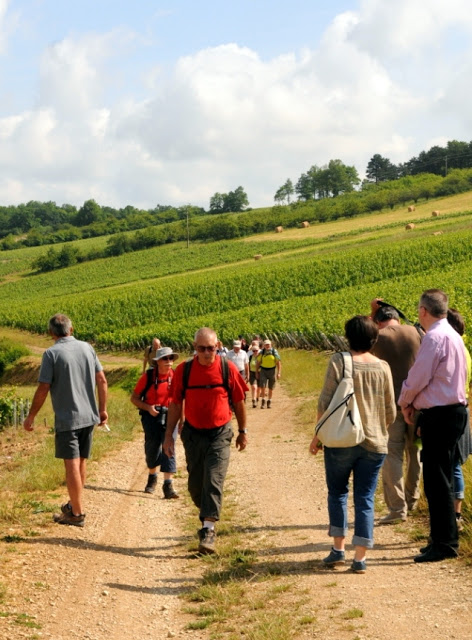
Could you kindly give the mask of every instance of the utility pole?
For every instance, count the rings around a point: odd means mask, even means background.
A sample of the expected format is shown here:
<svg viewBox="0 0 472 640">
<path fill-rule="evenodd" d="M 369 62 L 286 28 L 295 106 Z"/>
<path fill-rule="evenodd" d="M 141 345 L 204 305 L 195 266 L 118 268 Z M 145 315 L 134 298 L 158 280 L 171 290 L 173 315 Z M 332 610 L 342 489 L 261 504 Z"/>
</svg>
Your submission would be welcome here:
<svg viewBox="0 0 472 640">
<path fill-rule="evenodd" d="M 186 209 L 186 220 L 187 238 L 187 249 L 189 249 L 189 207 L 187 204 Z"/>
</svg>

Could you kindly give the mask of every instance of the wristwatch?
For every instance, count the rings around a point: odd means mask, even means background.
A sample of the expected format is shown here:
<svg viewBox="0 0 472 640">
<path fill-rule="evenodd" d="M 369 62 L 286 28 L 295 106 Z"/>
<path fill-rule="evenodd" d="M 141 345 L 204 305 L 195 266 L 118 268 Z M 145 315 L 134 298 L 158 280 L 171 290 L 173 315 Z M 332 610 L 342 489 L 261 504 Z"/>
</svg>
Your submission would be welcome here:
<svg viewBox="0 0 472 640">
<path fill-rule="evenodd" d="M 247 429 L 239 429 L 239 433 L 246 434 L 247 434 Z"/>
</svg>

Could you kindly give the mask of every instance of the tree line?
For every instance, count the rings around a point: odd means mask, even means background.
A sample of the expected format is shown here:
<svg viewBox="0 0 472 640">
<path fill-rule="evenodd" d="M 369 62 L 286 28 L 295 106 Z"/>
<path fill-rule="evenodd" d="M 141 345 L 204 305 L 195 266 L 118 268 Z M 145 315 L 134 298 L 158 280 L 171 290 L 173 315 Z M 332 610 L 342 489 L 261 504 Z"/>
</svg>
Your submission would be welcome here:
<svg viewBox="0 0 472 640">
<path fill-rule="evenodd" d="M 472 142 L 461 142 L 453 140 L 448 142 L 445 147 L 435 146 L 404 163 L 396 165 L 380 154 L 375 154 L 368 162 L 365 173 L 366 176 L 361 188 L 368 188 L 370 184 L 400 179 L 409 176 L 413 176 L 423 173 L 446 176 L 450 170 L 468 168 L 472 167 Z M 321 167 L 314 165 L 300 176 L 294 184 L 290 178 L 277 190 L 274 196 L 275 202 L 281 204 L 289 204 L 294 197 L 298 200 L 304 201 L 334 197 L 354 191 L 361 182 L 359 175 L 355 167 L 346 165 L 338 158 Z"/>
<path fill-rule="evenodd" d="M 208 213 L 216 215 L 231 213 L 250 212 L 249 199 L 243 187 L 239 187 L 227 193 L 216 192 L 210 199 L 208 210 L 190 204 L 177 207 L 158 204 L 150 209 L 139 209 L 130 205 L 119 209 L 100 205 L 92 199 L 87 200 L 80 208 L 70 204 L 57 205 L 53 202 L 32 201 L 15 206 L 0 206 L 0 251 L 26 246 L 52 245 L 87 238 L 121 233 L 158 226 L 170 226 L 171 231 L 167 230 L 156 234 L 167 242 L 173 241 L 174 228 L 180 228 L 188 220 L 203 217 Z M 472 142 L 449 141 L 445 147 L 435 146 L 402 164 L 396 165 L 378 153 L 370 159 L 366 169 L 366 179 L 361 183 L 356 167 L 346 165 L 339 159 L 330 160 L 328 164 L 320 167 L 314 164 L 293 183 L 290 178 L 278 189 L 274 197 L 277 205 L 293 205 L 294 201 L 305 202 L 337 198 L 358 192 L 370 192 L 372 186 L 416 176 L 424 173 L 435 176 L 448 176 L 452 170 L 472 167 Z M 224 226 L 219 221 L 213 225 L 220 229 L 219 234 L 235 234 L 228 220 Z M 73 259 L 64 254 L 63 260 Z"/>
</svg>

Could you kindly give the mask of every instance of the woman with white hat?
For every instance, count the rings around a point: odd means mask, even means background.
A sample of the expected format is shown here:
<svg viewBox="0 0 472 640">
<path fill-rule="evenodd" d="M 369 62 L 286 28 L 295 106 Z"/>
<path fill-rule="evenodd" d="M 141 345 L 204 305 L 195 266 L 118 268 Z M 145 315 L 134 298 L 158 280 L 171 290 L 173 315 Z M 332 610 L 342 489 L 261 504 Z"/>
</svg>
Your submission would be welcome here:
<svg viewBox="0 0 472 640">
<path fill-rule="evenodd" d="M 130 398 L 131 402 L 139 409 L 145 437 L 144 445 L 146 462 L 148 469 L 148 479 L 144 492 L 153 494 L 157 483 L 157 471 L 159 466 L 164 477 L 163 488 L 164 499 L 173 499 L 179 497 L 173 486 L 173 477 L 176 471 L 176 462 L 175 457 L 168 458 L 162 449 L 167 423 L 167 412 L 170 401 L 170 387 L 173 375 L 172 363 L 180 357 L 169 347 L 157 348 L 153 359 L 154 367 L 146 371 L 140 378 Z"/>
</svg>

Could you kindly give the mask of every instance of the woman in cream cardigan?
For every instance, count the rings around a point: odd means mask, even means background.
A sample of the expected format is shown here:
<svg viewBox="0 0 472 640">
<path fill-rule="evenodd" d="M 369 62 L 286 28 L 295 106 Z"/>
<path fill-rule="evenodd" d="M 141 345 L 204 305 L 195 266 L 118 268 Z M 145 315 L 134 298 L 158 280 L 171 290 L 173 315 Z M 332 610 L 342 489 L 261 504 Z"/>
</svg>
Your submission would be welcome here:
<svg viewBox="0 0 472 640">
<path fill-rule="evenodd" d="M 368 316 L 355 316 L 346 322 L 345 333 L 353 360 L 354 391 L 366 439 L 358 446 L 343 448 L 323 447 L 328 495 L 329 535 L 333 537 L 333 546 L 330 553 L 323 561 L 325 566 L 332 567 L 345 564 L 345 540 L 348 530 L 347 506 L 350 474 L 354 475 L 354 535 L 352 541 L 355 551 L 351 569 L 357 573 L 366 573 L 366 550 L 373 547 L 374 509 L 374 497 L 379 473 L 387 453 L 388 427 L 396 418 L 396 406 L 391 372 L 388 364 L 370 353 L 378 337 L 378 326 Z M 343 359 L 341 353 L 335 353 L 329 362 L 324 384 L 318 403 L 318 420 L 326 409 L 343 375 Z M 315 455 L 322 447 L 316 435 L 310 445 L 310 452 Z"/>
</svg>

